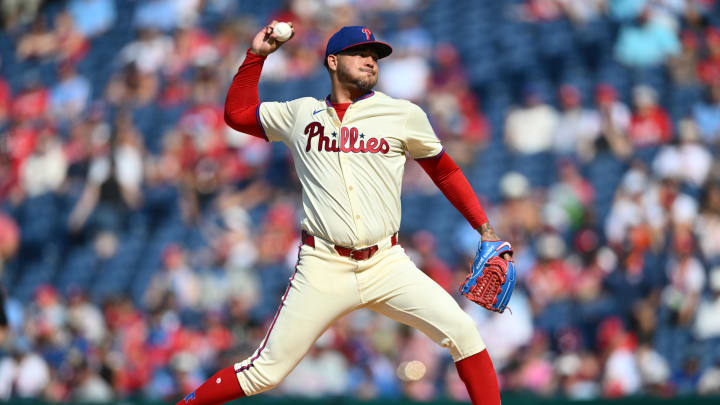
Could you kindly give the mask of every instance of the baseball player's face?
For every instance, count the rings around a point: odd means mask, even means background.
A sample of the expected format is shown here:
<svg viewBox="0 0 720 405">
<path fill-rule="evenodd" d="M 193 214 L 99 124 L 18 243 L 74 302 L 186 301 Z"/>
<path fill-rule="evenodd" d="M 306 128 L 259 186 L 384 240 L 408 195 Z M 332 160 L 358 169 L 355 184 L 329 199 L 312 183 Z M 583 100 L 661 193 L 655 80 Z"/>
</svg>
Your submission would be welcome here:
<svg viewBox="0 0 720 405">
<path fill-rule="evenodd" d="M 377 63 L 378 57 L 377 53 L 371 48 L 367 47 L 357 47 L 338 54 L 338 58 L 337 73 L 339 81 L 346 86 L 353 87 L 365 91 L 371 90 L 377 82 L 378 76 L 378 67 Z"/>
</svg>

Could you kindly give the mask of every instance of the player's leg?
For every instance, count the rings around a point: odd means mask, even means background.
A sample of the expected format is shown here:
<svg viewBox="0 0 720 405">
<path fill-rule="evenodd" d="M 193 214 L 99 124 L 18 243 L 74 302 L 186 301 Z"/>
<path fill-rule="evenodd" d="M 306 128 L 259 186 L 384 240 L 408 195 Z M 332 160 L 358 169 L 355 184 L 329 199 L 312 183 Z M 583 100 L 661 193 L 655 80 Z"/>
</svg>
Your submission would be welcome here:
<svg viewBox="0 0 720 405">
<path fill-rule="evenodd" d="M 416 267 L 400 247 L 396 246 L 385 254 L 366 271 L 359 274 L 362 297 L 370 303 L 369 308 L 400 322 L 418 329 L 442 346 L 448 348 L 455 362 L 460 376 L 466 385 L 473 404 L 493 405 L 500 404 L 500 397 L 496 374 L 484 344 L 471 317 L 464 312 L 453 298 L 441 287 Z"/>
<path fill-rule="evenodd" d="M 492 361 L 486 349 L 478 353 L 463 359 L 455 362 L 458 373 L 460 377 L 466 386 L 470 397 L 473 404 L 496 405 L 500 405 L 500 395 L 497 377 Z"/>
<path fill-rule="evenodd" d="M 297 365 L 312 345 L 334 320 L 358 307 L 361 303 L 357 290 L 352 263 L 336 256 L 303 245 L 298 264 L 267 333 L 257 350 L 248 358 L 218 372 L 178 404 L 197 405 L 219 404 L 247 395 L 254 395 L 271 389 L 279 384 Z"/>
</svg>

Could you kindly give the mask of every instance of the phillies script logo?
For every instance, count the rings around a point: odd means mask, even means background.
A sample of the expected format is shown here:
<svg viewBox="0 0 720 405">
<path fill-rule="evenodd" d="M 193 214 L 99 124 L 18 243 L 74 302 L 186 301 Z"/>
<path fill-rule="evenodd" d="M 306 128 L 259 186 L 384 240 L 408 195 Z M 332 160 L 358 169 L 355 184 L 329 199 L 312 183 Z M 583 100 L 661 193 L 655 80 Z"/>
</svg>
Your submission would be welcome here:
<svg viewBox="0 0 720 405">
<path fill-rule="evenodd" d="M 305 127 L 304 133 L 308 136 L 306 148 L 306 152 L 311 151 L 313 138 L 317 137 L 317 151 L 353 153 L 379 153 L 386 154 L 389 150 L 389 145 L 384 138 L 367 137 L 358 131 L 355 127 L 349 128 L 343 127 L 340 131 L 339 140 L 337 133 L 333 132 L 331 137 L 325 136 L 324 132 L 324 128 L 319 122 L 312 122 Z"/>
</svg>

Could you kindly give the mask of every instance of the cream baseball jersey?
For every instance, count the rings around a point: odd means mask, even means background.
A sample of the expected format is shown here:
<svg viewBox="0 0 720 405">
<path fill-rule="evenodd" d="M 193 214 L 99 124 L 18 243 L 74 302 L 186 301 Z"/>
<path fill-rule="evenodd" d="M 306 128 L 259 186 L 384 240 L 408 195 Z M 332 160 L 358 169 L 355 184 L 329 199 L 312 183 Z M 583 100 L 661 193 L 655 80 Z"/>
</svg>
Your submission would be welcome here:
<svg viewBox="0 0 720 405">
<path fill-rule="evenodd" d="M 330 102 L 309 97 L 296 99 L 288 102 L 262 102 L 258 109 L 258 117 L 268 140 L 284 142 L 291 151 L 297 173 L 302 185 L 304 215 L 301 226 L 310 233 L 338 245 L 357 248 L 372 245 L 398 231 L 401 218 L 401 185 L 407 151 L 414 160 L 435 156 L 442 152 L 442 146 L 435 134 L 424 111 L 412 102 L 392 98 L 380 92 L 372 92 L 350 105 L 341 122 Z"/>
<path fill-rule="evenodd" d="M 219 371 L 177 405 L 215 405 L 234 398 L 254 395 L 278 386 L 297 365 L 315 342 L 337 319 L 357 309 L 365 308 L 420 330 L 440 346 L 447 348 L 474 404 L 500 405 L 500 399 L 492 364 L 476 326 L 451 295 L 416 266 L 398 242 L 397 234 L 401 218 L 400 192 L 407 153 L 414 159 L 438 157 L 421 163 L 442 191 L 475 227 L 487 221 L 467 181 L 449 156 L 442 155 L 442 145 L 435 135 L 424 112 L 411 102 L 392 98 L 379 92 L 371 92 L 348 105 L 337 106 L 343 121 L 328 99 L 302 98 L 286 102 L 258 102 L 257 86 L 264 57 L 250 49 L 228 92 L 225 107 L 225 121 L 236 130 L 287 144 L 302 186 L 304 215 L 301 221 L 303 231 L 295 270 L 264 338 L 252 354 L 232 366 Z M 328 41 L 325 59 L 356 46 L 371 47 L 376 54 L 350 53 L 351 60 L 359 61 L 370 56 L 381 59 L 393 52 L 389 45 L 375 40 L 371 30 L 362 26 L 341 27 Z M 267 50 L 270 24 L 255 36 L 254 46 Z M 240 386 L 233 386 L 233 373 Z"/>
</svg>

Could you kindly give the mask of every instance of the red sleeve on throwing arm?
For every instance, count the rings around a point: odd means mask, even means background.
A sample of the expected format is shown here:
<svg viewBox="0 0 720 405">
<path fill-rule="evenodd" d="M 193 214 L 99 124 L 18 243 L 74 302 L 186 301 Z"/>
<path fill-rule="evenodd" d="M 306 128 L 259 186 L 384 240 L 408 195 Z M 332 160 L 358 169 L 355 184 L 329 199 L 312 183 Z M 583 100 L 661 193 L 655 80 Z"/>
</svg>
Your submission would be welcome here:
<svg viewBox="0 0 720 405">
<path fill-rule="evenodd" d="M 443 151 L 436 156 L 417 160 L 436 185 L 457 210 L 464 216 L 474 229 L 478 229 L 482 225 L 488 222 L 486 215 L 472 188 L 461 170 L 448 154 Z"/>
<path fill-rule="evenodd" d="M 258 93 L 258 85 L 263 65 L 266 58 L 252 53 L 248 50 L 244 61 L 237 73 L 234 77 L 226 97 L 224 114 L 225 122 L 232 128 L 238 131 L 268 140 L 267 139 L 259 119 L 259 109 L 260 103 Z"/>
</svg>

